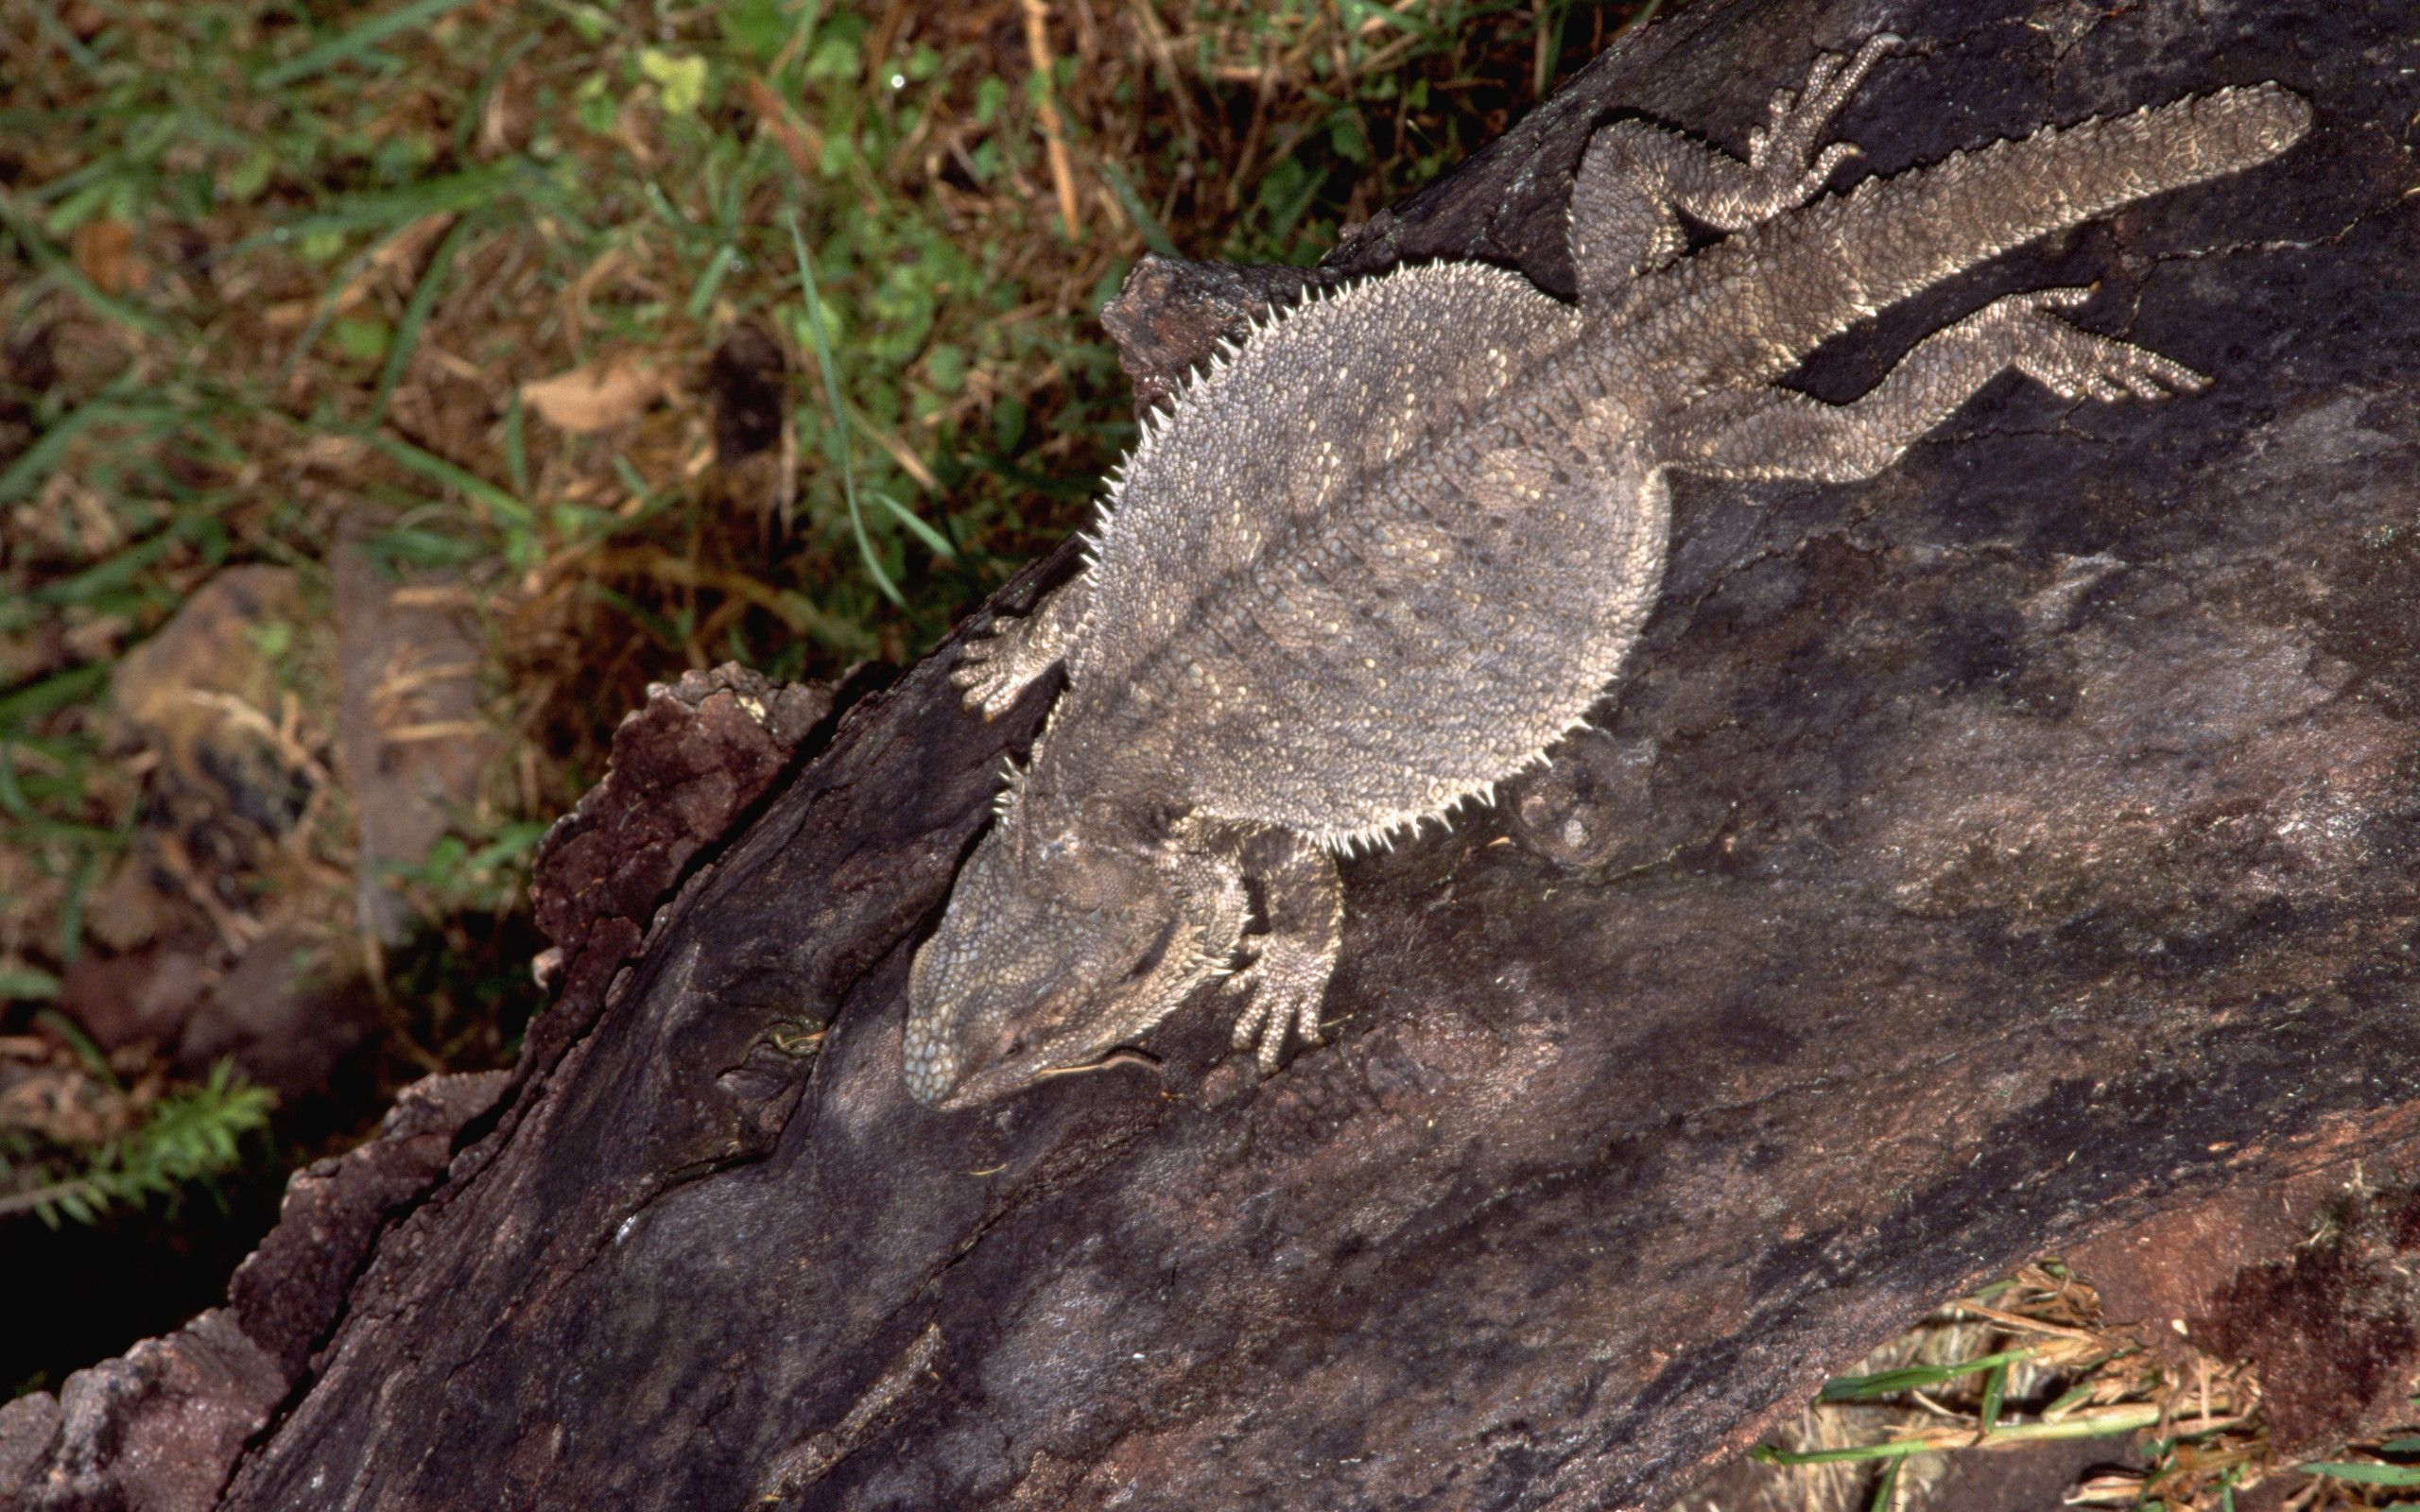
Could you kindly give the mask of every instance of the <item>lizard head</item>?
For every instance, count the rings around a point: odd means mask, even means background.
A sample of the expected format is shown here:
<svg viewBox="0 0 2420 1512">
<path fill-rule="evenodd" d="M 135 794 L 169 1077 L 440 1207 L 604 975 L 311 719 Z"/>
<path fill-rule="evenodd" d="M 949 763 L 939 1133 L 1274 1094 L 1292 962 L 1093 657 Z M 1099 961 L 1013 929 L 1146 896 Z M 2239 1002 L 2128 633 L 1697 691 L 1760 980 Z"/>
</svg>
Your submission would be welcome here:
<svg viewBox="0 0 2420 1512">
<path fill-rule="evenodd" d="M 1011 805 L 963 866 L 942 920 L 913 961 L 903 1060 L 905 1081 L 915 1101 L 950 1108 L 970 1107 L 1020 1091 L 1052 1075 L 1094 1066 L 1167 1016 L 1193 989 L 1226 968 L 1244 922 L 1246 903 L 1240 875 L 1159 833 L 1138 833 L 1100 815 L 1065 824 L 1030 824 Z"/>
</svg>

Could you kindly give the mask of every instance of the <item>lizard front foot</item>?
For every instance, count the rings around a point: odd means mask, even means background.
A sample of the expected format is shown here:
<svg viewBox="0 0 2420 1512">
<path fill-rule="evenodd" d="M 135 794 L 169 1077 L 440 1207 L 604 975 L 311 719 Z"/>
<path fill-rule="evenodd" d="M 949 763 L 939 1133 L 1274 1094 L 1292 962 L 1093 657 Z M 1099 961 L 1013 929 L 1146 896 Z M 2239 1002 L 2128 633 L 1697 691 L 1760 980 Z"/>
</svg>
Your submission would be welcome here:
<svg viewBox="0 0 2420 1512">
<path fill-rule="evenodd" d="M 1241 1010 L 1235 1018 L 1235 1048 L 1253 1051 L 1253 1059 L 1264 1077 L 1278 1069 L 1278 1057 L 1285 1049 L 1285 1032 L 1299 1030 L 1305 1046 L 1319 1043 L 1319 1000 L 1327 995 L 1329 972 L 1336 963 L 1297 943 L 1269 937 L 1261 947 L 1261 956 L 1228 979 L 1223 992 L 1231 999 L 1241 999 Z"/>
<path fill-rule="evenodd" d="M 966 706 L 980 713 L 988 722 L 1011 709 L 1027 686 L 1057 659 L 1056 655 L 1035 661 L 1027 637 L 997 631 L 991 635 L 967 641 L 959 647 L 959 664 L 949 673 L 949 682 L 963 692 Z"/>
</svg>

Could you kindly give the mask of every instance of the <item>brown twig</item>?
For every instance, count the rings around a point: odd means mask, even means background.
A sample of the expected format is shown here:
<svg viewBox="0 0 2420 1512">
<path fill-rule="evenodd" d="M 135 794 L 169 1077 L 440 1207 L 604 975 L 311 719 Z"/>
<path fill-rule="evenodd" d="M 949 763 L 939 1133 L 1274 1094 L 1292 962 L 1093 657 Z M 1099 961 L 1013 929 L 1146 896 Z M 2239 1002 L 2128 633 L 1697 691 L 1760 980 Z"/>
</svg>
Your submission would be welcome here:
<svg viewBox="0 0 2420 1512">
<path fill-rule="evenodd" d="M 1046 30 L 1046 0 L 1022 0 L 1025 29 L 1031 65 L 1042 85 L 1036 104 L 1039 123 L 1046 140 L 1048 160 L 1066 236 L 1072 241 L 1079 235 L 1078 202 L 1069 157 L 1065 146 L 1063 123 L 1055 104 L 1055 68 Z"/>
</svg>

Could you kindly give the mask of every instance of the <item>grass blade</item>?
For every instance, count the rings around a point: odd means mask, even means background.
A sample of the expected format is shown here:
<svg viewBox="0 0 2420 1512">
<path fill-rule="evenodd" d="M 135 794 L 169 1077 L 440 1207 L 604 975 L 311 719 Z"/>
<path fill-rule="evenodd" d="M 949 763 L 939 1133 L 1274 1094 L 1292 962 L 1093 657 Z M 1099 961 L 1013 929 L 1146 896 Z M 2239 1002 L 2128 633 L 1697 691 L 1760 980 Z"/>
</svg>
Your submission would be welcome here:
<svg viewBox="0 0 2420 1512">
<path fill-rule="evenodd" d="M 1839 1378 L 1826 1383 L 1818 1399 L 1829 1402 L 1858 1400 L 1939 1384 L 2031 1358 L 2031 1349 L 2008 1351 L 1956 1365 L 1934 1366 L 1914 1366 L 1864 1376 Z"/>
<path fill-rule="evenodd" d="M 615 453 L 611 459 L 611 463 L 619 480 L 644 511 L 656 502 L 657 492 L 624 454 Z"/>
<path fill-rule="evenodd" d="M 107 1057 L 80 1026 L 55 1008 L 43 1008 L 33 1015 L 34 1023 L 60 1036 L 93 1078 L 114 1091 L 124 1092 L 124 1084 L 110 1066 Z"/>
<path fill-rule="evenodd" d="M 100 860 L 97 850 L 91 847 L 81 847 L 68 887 L 60 906 L 56 926 L 58 934 L 55 949 L 57 957 L 63 965 L 72 965 L 80 954 L 84 905 L 95 881 Z"/>
<path fill-rule="evenodd" d="M 517 385 L 510 400 L 505 420 L 504 439 L 508 474 L 516 497 L 525 500 L 531 498 L 531 492 L 526 438 L 525 405 Z"/>
<path fill-rule="evenodd" d="M 956 552 L 944 537 L 887 492 L 873 491 L 872 496 L 888 509 L 897 521 L 913 533 L 936 555 L 947 560 L 956 560 Z"/>
<path fill-rule="evenodd" d="M 65 671 L 0 696 L 0 730 L 14 730 L 57 709 L 74 703 L 88 701 L 96 696 L 110 675 L 110 665 L 98 662 Z"/>
<path fill-rule="evenodd" d="M 0 504 L 9 503 L 31 491 L 36 484 L 46 477 L 69 445 L 83 430 L 121 413 L 120 407 L 102 400 L 89 403 L 57 421 L 0 473 Z"/>
<path fill-rule="evenodd" d="M 1402 9 L 1377 4 L 1373 0 L 1341 0 L 1340 10 L 1348 17 L 1357 36 L 1364 28 L 1392 27 L 1432 45 L 1440 43 L 1442 34 L 1438 26 Z"/>
<path fill-rule="evenodd" d="M 899 609 L 907 609 L 905 598 L 879 562 L 864 526 L 851 459 L 850 429 L 838 387 L 835 366 L 810 256 L 794 211 L 787 217 L 787 224 L 800 271 L 810 332 L 835 431 L 838 438 L 843 489 L 853 532 L 869 573 L 884 594 Z"/>
<path fill-rule="evenodd" d="M 1893 1459 L 1934 1451 L 1935 1447 L 1920 1439 L 1910 1439 L 1880 1444 L 1808 1452 L 1786 1452 L 1759 1445 L 1750 1451 L 1751 1457 L 1763 1463 L 1784 1466 Z"/>
<path fill-rule="evenodd" d="M 1891 1459 L 1922 1452 L 1971 1448 L 1980 1445 L 2002 1447 L 2018 1444 L 2111 1436 L 2135 1433 L 2159 1422 L 2160 1413 L 2155 1403 L 2118 1404 L 2091 1414 L 2059 1420 L 2006 1424 L 1982 1436 L 1968 1427 L 1930 1430 L 1921 1435 L 1879 1444 L 1794 1452 L 1759 1445 L 1750 1451 L 1751 1457 L 1771 1465 L 1799 1465 Z"/>
<path fill-rule="evenodd" d="M 538 178 L 532 164 L 518 158 L 423 180 L 403 189 L 363 192 L 341 198 L 333 208 L 296 219 L 237 242 L 218 256 L 223 259 L 272 243 L 288 243 L 320 232 L 348 233 L 372 228 L 397 232 L 427 215 L 462 213 L 523 194 Z"/>
<path fill-rule="evenodd" d="M 17 777 L 14 743 L 0 738 L 0 812 L 20 822 L 33 817 L 33 810 Z M 0 969 L 0 997 L 6 997 L 5 984 L 9 975 L 7 969 Z"/>
<path fill-rule="evenodd" d="M 725 243 L 715 249 L 695 286 L 686 306 L 686 313 L 691 320 L 700 320 L 711 306 L 728 274 L 739 265 L 738 252 L 735 245 Z"/>
<path fill-rule="evenodd" d="M 502 525 L 525 527 L 533 523 L 533 510 L 507 491 L 451 462 L 397 438 L 373 433 L 365 438 L 405 467 L 484 505 Z"/>
<path fill-rule="evenodd" d="M 58 997 L 61 988 L 60 980 L 50 973 L 27 968 L 0 969 L 0 1000 L 22 1000 L 47 1001 Z"/>
<path fill-rule="evenodd" d="M 1905 1466 L 1905 1459 L 1894 1459 L 1889 1462 L 1878 1481 L 1875 1493 L 1869 1503 L 1869 1512 L 1893 1512 L 1896 1503 L 1901 1472 Z"/>
<path fill-rule="evenodd" d="M 392 337 L 389 352 L 376 387 L 366 425 L 378 425 L 393 391 L 404 373 L 453 262 L 475 228 L 477 217 L 467 214 L 457 220 L 437 248 L 407 301 Z"/>
<path fill-rule="evenodd" d="M 449 11 L 459 8 L 469 0 L 414 0 L 409 4 L 373 17 L 277 66 L 265 71 L 252 80 L 256 91 L 269 93 L 361 56 L 389 38 L 427 26 Z"/>
<path fill-rule="evenodd" d="M 2317 1462 L 2298 1466 L 2305 1474 L 2324 1475 L 2346 1482 L 2399 1487 L 2420 1487 L 2420 1466 L 2402 1466 L 2360 1462 Z"/>
<path fill-rule="evenodd" d="M 467 156 L 487 114 L 494 92 L 511 68 L 544 40 L 544 32 L 534 29 L 526 35 L 491 66 L 458 115 L 454 137 L 457 157 Z"/>
<path fill-rule="evenodd" d="M 52 605 L 89 603 L 110 593 L 128 591 L 183 537 L 192 534 L 193 526 L 181 523 L 121 550 L 80 573 L 42 585 L 30 595 L 38 602 Z"/>
<path fill-rule="evenodd" d="M 141 310 L 102 293 L 50 241 L 43 227 L 8 193 L 0 190 L 0 223 L 18 238 L 42 273 L 42 278 L 12 292 L 11 302 L 21 310 L 44 279 L 60 284 L 83 302 L 93 313 L 146 335 L 159 335 L 164 329 L 162 322 Z"/>
<path fill-rule="evenodd" d="M 101 58 L 80 40 L 60 19 L 54 8 L 47 6 L 32 7 L 38 31 L 44 39 L 60 48 L 86 75 L 95 74 L 101 65 Z"/>
<path fill-rule="evenodd" d="M 1096 166 L 1110 185 L 1120 206 L 1144 237 L 1150 249 L 1156 254 L 1172 259 L 1182 258 L 1173 242 L 1125 175 L 1114 163 L 1105 158 L 1098 161 Z"/>
</svg>

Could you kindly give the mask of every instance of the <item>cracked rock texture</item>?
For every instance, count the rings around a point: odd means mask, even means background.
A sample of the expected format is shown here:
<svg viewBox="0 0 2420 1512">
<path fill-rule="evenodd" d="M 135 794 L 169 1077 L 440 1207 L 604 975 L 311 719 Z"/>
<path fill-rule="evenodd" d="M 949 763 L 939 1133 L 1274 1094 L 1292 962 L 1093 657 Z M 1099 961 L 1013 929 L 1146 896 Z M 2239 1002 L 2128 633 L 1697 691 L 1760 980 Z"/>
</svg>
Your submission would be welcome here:
<svg viewBox="0 0 2420 1512">
<path fill-rule="evenodd" d="M 169 1338 L 142 1341 L 126 1356 L 72 1375 L 57 1397 L 35 1392 L 0 1407 L 0 1506 L 47 1512 L 181 1512 L 216 1505 L 242 1450 L 317 1367 L 316 1352 L 348 1313 L 354 1282 L 386 1226 L 406 1212 L 457 1167 L 457 1146 L 511 1119 L 511 1100 L 588 1022 L 609 980 L 687 864 L 741 817 L 826 725 L 837 692 L 819 685 L 775 685 L 742 668 L 722 667 L 658 686 L 616 733 L 609 776 L 551 831 L 540 857 L 539 916 L 562 944 L 550 965 L 562 988 L 543 1033 L 532 1032 L 515 1072 L 428 1077 L 405 1090 L 370 1143 L 292 1174 L 277 1227 L 233 1274 L 227 1307 L 210 1311 Z M 797 1095 L 786 1080 L 764 1091 L 765 1107 L 786 1113 Z M 872 671 L 836 691 L 845 699 L 884 676 Z"/>
<path fill-rule="evenodd" d="M 2010 289 L 2097 284 L 2081 322 L 2175 355 L 2216 382 L 2167 405 L 2067 405 L 2014 380 L 1997 383 L 1869 487 L 1719 490 L 1682 479 L 1664 603 L 1571 766 L 1391 854 L 1352 863 L 1330 1040 L 1256 1084 L 1207 1010 L 1183 1012 L 1153 1039 L 1166 1062 L 1067 1078 L 983 1112 L 935 1115 L 907 1101 L 897 1051 L 908 960 L 988 812 L 1000 756 L 1031 739 L 1040 700 L 988 727 L 958 707 L 944 651 L 802 740 L 803 764 L 703 862 L 628 832 L 680 893 L 669 908 L 586 905 L 507 1109 L 466 1126 L 447 1177 L 378 1238 L 280 1418 L 234 1466 L 227 1506 L 1659 1506 L 1928 1305 L 2035 1254 L 2228 1211 L 2359 1159 L 2373 1183 L 2420 1169 L 2419 647 L 2420 289 L 2407 126 L 2420 92 L 2407 7 L 2269 0 L 1818 5 L 1707 0 L 1592 66 L 1502 141 L 1338 249 L 1335 273 L 1442 255 L 1485 256 L 1567 291 L 1560 210 L 1585 133 L 1611 108 L 1634 108 L 1740 146 L 1771 91 L 1878 26 L 1908 36 L 1841 122 L 1882 174 L 2051 122 L 2274 77 L 2315 101 L 2318 126 L 2289 162 L 2159 200 L 1974 271 L 1819 353 L 1795 381 L 1834 401 L 1855 395 L 1915 337 Z M 2369 1323 L 2346 1390 L 2384 1390 L 2397 1373 L 2394 1263 L 2410 1236 L 2379 1221 L 2325 1275 L 2263 1242 L 2194 1277 L 2172 1305 L 2246 1351 L 2288 1348 L 2340 1300 Z M 1165 382 L 1275 284 L 1192 277 L 1160 265 L 1116 315 L 1139 385 Z M 1064 551 L 1003 590 L 1011 613 L 1074 569 Z M 602 887 L 619 839 L 582 864 Z"/>
</svg>

